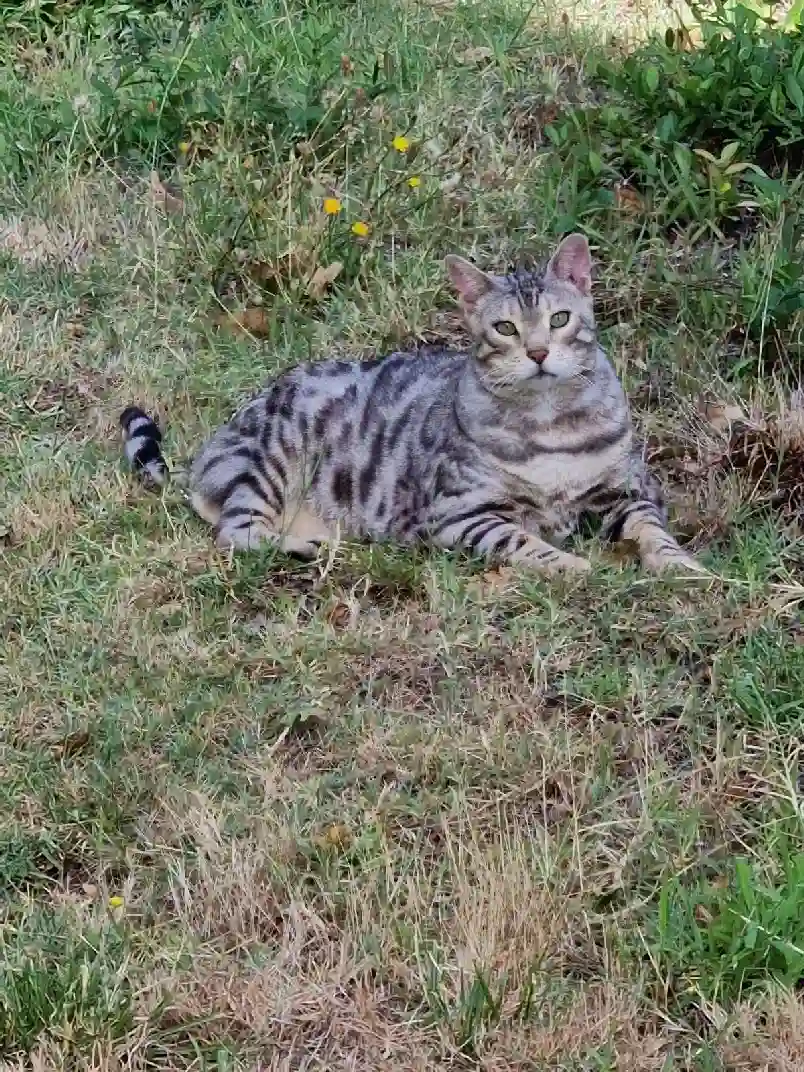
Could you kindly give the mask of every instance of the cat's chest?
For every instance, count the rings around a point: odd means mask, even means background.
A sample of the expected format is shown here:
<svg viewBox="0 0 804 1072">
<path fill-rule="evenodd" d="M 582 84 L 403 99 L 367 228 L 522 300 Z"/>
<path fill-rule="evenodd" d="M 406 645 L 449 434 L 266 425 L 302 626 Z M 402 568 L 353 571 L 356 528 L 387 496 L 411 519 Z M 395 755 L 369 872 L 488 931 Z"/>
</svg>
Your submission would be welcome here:
<svg viewBox="0 0 804 1072">
<path fill-rule="evenodd" d="M 532 501 L 536 506 L 555 507 L 562 513 L 578 508 L 591 488 L 616 483 L 621 469 L 628 464 L 630 442 L 619 442 L 598 451 L 541 453 L 522 462 L 505 462 L 498 465 L 498 474 L 502 479 L 507 491 L 516 498 Z"/>
</svg>

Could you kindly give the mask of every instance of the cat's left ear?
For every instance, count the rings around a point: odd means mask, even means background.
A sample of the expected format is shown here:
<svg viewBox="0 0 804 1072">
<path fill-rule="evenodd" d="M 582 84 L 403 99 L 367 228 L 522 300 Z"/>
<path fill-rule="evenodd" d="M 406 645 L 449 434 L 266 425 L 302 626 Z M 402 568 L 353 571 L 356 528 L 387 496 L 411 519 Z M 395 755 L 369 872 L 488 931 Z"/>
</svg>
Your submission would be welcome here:
<svg viewBox="0 0 804 1072">
<path fill-rule="evenodd" d="M 579 233 L 573 233 L 563 240 L 549 262 L 545 273 L 546 279 L 552 278 L 569 284 L 585 295 L 591 295 L 591 283 L 592 262 L 588 242 L 585 236 Z"/>
<path fill-rule="evenodd" d="M 469 306 L 473 306 L 486 294 L 494 288 L 494 283 L 491 277 L 470 262 L 459 256 L 450 254 L 446 257 L 445 261 L 447 272 L 452 283 L 462 300 Z"/>
</svg>

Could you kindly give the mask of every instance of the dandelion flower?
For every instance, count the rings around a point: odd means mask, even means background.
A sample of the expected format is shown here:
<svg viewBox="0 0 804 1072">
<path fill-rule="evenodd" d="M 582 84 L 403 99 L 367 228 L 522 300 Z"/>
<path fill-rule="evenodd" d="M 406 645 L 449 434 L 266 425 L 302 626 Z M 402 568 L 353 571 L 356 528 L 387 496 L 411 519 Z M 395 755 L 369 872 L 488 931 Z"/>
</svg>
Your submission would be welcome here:
<svg viewBox="0 0 804 1072">
<path fill-rule="evenodd" d="M 397 135 L 393 140 L 392 145 L 395 150 L 401 153 L 406 153 L 410 147 L 410 143 L 408 139 L 401 135 Z"/>
<path fill-rule="evenodd" d="M 417 189 L 421 184 L 421 178 L 415 175 L 408 177 L 407 182 L 408 186 L 412 189 Z"/>
<path fill-rule="evenodd" d="M 341 210 L 342 206 L 339 199 L 332 197 L 324 199 L 323 205 L 324 211 L 327 215 L 337 215 Z"/>
<path fill-rule="evenodd" d="M 356 221 L 352 224 L 351 231 L 357 236 L 363 238 L 368 236 L 370 228 L 364 221 Z"/>
<path fill-rule="evenodd" d="M 122 896 L 114 895 L 109 898 L 108 903 L 109 907 L 113 909 L 121 908 L 124 904 L 124 900 Z"/>
</svg>

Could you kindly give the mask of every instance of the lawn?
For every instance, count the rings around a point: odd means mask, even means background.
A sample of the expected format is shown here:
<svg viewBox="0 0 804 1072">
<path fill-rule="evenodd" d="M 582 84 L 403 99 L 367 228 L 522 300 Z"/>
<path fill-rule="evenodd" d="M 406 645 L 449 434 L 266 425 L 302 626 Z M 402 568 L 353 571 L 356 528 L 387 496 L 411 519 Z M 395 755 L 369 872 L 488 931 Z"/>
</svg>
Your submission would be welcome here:
<svg viewBox="0 0 804 1072">
<path fill-rule="evenodd" d="M 674 13 L 630 0 L 557 8 L 513 0 L 287 0 L 0 4 L 0 333 L 0 1069 L 559 1070 L 566 1072 L 793 1072 L 804 1067 L 804 866 L 801 757 L 804 710 L 802 448 L 799 228 L 803 216 L 795 154 L 780 162 L 764 140 L 771 112 L 793 137 L 802 124 L 795 56 L 775 84 L 740 93 L 751 62 L 716 66 L 726 80 L 699 93 L 699 118 L 736 114 L 737 133 L 706 134 L 685 91 L 690 52 L 663 33 Z M 592 542 L 590 576 L 553 581 L 436 552 L 343 546 L 315 566 L 269 555 L 225 556 L 174 487 L 155 495 L 133 480 L 120 457 L 118 412 L 134 402 L 158 414 L 174 464 L 274 372 L 303 359 L 463 341 L 442 258 L 456 251 L 493 270 L 527 257 L 539 260 L 572 228 L 591 238 L 603 341 L 625 382 L 650 455 L 669 489 L 673 529 L 715 574 L 706 582 L 648 577 L 627 557 Z"/>
</svg>

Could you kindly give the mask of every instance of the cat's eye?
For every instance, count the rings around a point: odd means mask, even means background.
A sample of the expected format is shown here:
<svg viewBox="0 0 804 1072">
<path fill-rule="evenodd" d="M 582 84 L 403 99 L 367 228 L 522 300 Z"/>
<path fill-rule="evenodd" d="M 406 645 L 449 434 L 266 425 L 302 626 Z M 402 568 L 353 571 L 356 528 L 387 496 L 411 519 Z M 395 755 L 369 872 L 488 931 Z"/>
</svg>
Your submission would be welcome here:
<svg viewBox="0 0 804 1072">
<path fill-rule="evenodd" d="M 550 327 L 557 329 L 566 326 L 570 318 L 570 313 L 567 311 L 561 311 L 553 314 L 550 319 Z"/>
<path fill-rule="evenodd" d="M 515 325 L 512 321 L 505 320 L 494 322 L 493 326 L 494 330 L 500 335 L 505 336 L 512 336 L 517 334 L 517 330 Z"/>
</svg>

